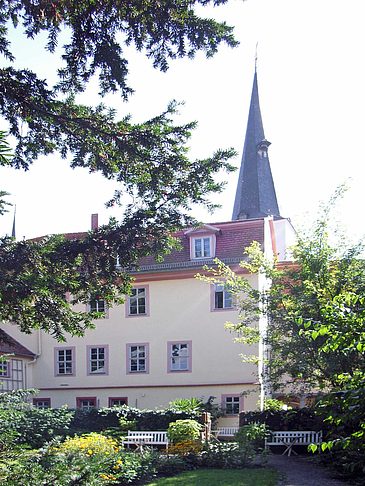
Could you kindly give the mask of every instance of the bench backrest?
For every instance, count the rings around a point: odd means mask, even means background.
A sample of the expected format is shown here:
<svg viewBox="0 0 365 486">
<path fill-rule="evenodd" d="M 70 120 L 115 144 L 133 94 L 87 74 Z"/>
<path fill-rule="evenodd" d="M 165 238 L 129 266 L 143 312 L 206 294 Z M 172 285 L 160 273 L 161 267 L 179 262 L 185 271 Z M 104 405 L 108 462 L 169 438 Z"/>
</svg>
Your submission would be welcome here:
<svg viewBox="0 0 365 486">
<path fill-rule="evenodd" d="M 270 436 L 266 439 L 266 443 L 270 445 L 277 445 L 295 442 L 295 444 L 299 444 L 308 445 L 312 443 L 318 444 L 322 442 L 322 432 L 312 431 L 271 431 Z"/>
<path fill-rule="evenodd" d="M 125 442 L 129 442 L 135 439 L 136 441 L 146 439 L 146 442 L 153 444 L 165 444 L 168 442 L 167 433 L 166 431 L 129 431 Z"/>
<path fill-rule="evenodd" d="M 231 437 L 235 435 L 238 432 L 239 428 L 240 427 L 235 427 L 231 426 L 233 427 L 219 427 L 217 430 L 217 436 L 224 436 Z"/>
</svg>

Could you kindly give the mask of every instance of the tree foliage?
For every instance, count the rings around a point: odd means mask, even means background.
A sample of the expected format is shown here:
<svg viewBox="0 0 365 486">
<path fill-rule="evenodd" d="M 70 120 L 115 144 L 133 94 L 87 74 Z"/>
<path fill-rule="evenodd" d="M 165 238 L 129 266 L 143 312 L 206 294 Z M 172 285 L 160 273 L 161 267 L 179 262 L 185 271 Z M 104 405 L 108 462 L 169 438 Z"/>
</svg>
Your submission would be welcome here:
<svg viewBox="0 0 365 486">
<path fill-rule="evenodd" d="M 330 232 L 332 208 L 343 191 L 341 187 L 323 210 L 310 231 L 298 235 L 297 243 L 292 250 L 292 261 L 284 263 L 266 261 L 256 243 L 246 250 L 246 258 L 241 263 L 242 267 L 252 273 L 260 273 L 266 276 L 271 285 L 259 292 L 253 288 L 242 276 L 236 275 L 227 267 L 220 263 L 211 279 L 224 278 L 233 292 L 245 293 L 239 304 L 240 312 L 240 322 L 228 324 L 230 329 L 237 332 L 241 341 L 251 344 L 255 341 L 254 319 L 261 315 L 267 316 L 268 322 L 266 335 L 256 333 L 256 343 L 262 338 L 268 351 L 264 378 L 274 390 L 280 390 L 285 393 L 303 393 L 320 392 L 321 399 L 317 407 L 318 411 L 331 428 L 330 439 L 323 445 L 323 449 L 340 448 L 342 460 L 358 471 L 365 467 L 364 459 L 365 413 L 364 405 L 365 391 L 365 262 L 363 258 L 364 248 L 362 244 L 349 244 L 348 239 L 338 232 L 336 240 Z"/>
<path fill-rule="evenodd" d="M 118 301 L 130 288 L 129 271 L 147 254 L 161 256 L 173 246 L 171 232 L 192 222 L 189 210 L 192 204 L 199 203 L 214 208 L 210 195 L 221 191 L 223 184 L 213 177 L 220 172 L 234 170 L 229 162 L 234 150 L 217 150 L 212 156 L 199 160 L 191 160 L 186 146 L 196 123 L 177 125 L 174 120 L 178 104 L 172 102 L 164 112 L 147 121 L 135 125 L 129 116 L 119 119 L 115 111 L 101 104 L 95 107 L 80 105 L 76 96 L 84 90 L 92 77 L 98 76 L 101 95 L 118 91 L 125 101 L 133 91 L 127 81 L 128 71 L 127 46 L 133 45 L 149 57 L 156 68 L 166 71 L 170 60 L 179 57 L 193 57 L 199 50 L 211 57 L 222 42 L 232 47 L 236 45 L 231 27 L 211 19 L 199 17 L 195 11 L 198 6 L 225 4 L 226 0 L 117 1 L 67 0 L 39 0 L 33 1 L 8 0 L 0 3 L 0 53 L 9 64 L 0 68 L 0 114 L 8 124 L 10 134 L 16 141 L 14 152 L 10 156 L 3 132 L 0 138 L 0 165 L 27 170 L 37 157 L 58 152 L 70 161 L 71 167 L 83 167 L 116 182 L 116 189 L 108 204 L 120 204 L 122 196 L 131 200 L 121 221 L 116 221 L 80 238 L 49 237 L 33 242 L 16 242 L 6 237 L 0 240 L 0 263 L 2 270 L 0 285 L 0 319 L 15 321 L 26 333 L 37 327 L 50 332 L 62 340 L 65 331 L 79 335 L 92 321 L 92 314 L 73 312 L 64 294 L 70 292 L 74 302 L 87 302 L 91 295 L 99 296 L 109 302 Z M 61 35 L 69 37 L 62 49 L 62 66 L 58 71 L 58 81 L 54 87 L 28 69 L 16 69 L 9 36 L 9 28 L 17 28 L 30 42 L 45 32 L 48 39 L 45 49 L 54 54 Z M 4 191 L 0 193 L 0 214 L 5 210 Z M 119 272 L 114 268 L 117 258 L 120 264 Z"/>
</svg>

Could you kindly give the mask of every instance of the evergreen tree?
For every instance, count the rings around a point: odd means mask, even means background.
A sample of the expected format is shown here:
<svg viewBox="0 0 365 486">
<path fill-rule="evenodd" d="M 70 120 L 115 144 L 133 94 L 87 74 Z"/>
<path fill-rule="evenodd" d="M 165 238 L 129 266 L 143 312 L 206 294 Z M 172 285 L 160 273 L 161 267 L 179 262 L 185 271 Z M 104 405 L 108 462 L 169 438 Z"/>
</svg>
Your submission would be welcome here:
<svg viewBox="0 0 365 486">
<path fill-rule="evenodd" d="M 127 83 L 128 68 L 125 47 L 131 45 L 144 52 L 158 70 L 167 71 L 169 60 L 179 57 L 193 57 L 197 51 L 205 51 L 207 56 L 213 56 L 221 43 L 236 46 L 231 27 L 211 19 L 199 17 L 195 11 L 198 6 L 225 4 L 227 0 L 171 0 L 167 1 L 143 0 L 52 0 L 5 0 L 0 2 L 0 53 L 9 65 L 0 68 L 0 114 L 8 124 L 10 134 L 17 140 L 14 153 L 10 156 L 2 133 L 0 151 L 0 164 L 26 170 L 38 156 L 59 152 L 63 158 L 70 158 L 71 167 L 83 167 L 92 172 L 99 172 L 108 179 L 117 181 L 116 191 L 109 204 L 119 203 L 122 193 L 133 196 L 133 203 L 128 206 L 121 221 L 114 221 L 81 239 L 68 240 L 62 237 L 52 237 L 34 242 L 16 242 L 8 237 L 0 239 L 0 319 L 14 321 L 25 333 L 37 328 L 45 329 L 61 340 L 65 331 L 80 335 L 92 322 L 93 314 L 73 312 L 65 296 L 69 291 L 73 302 L 87 302 L 92 295 L 105 299 L 108 303 L 117 302 L 130 290 L 130 269 L 135 267 L 141 257 L 152 254 L 160 257 L 173 246 L 171 231 L 193 222 L 188 211 L 192 204 L 199 203 L 214 208 L 208 196 L 221 191 L 223 184 L 213 178 L 221 170 L 232 171 L 229 161 L 234 150 L 219 150 L 210 157 L 200 160 L 189 159 L 187 143 L 196 123 L 175 125 L 176 103 L 172 102 L 163 113 L 143 123 L 136 124 L 128 117 L 118 120 L 115 111 L 101 104 L 95 108 L 77 103 L 77 94 L 83 92 L 92 76 L 98 76 L 101 95 L 118 91 L 126 101 L 133 90 Z M 63 66 L 58 72 L 58 81 L 54 87 L 28 69 L 16 69 L 9 39 L 9 28 L 20 29 L 28 43 L 44 31 L 49 38 L 45 48 L 53 54 L 61 33 L 67 32 L 70 40 L 63 47 Z M 5 201 L 1 198 L 0 211 L 5 209 Z M 114 265 L 118 258 L 119 270 Z"/>
</svg>

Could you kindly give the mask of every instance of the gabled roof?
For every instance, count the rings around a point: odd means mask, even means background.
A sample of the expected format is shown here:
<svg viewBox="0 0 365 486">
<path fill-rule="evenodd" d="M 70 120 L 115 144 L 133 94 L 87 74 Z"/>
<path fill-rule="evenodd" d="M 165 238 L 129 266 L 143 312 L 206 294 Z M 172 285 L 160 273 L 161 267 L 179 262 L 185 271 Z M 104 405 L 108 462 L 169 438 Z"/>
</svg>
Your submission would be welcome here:
<svg viewBox="0 0 365 486">
<path fill-rule="evenodd" d="M 21 344 L 16 340 L 7 334 L 4 330 L 0 329 L 0 354 L 13 354 L 16 356 L 20 356 L 33 358 L 37 355 L 31 351 Z"/>
<path fill-rule="evenodd" d="M 255 71 L 245 140 L 240 170 L 235 199 L 232 220 L 257 218 L 271 215 L 275 217 L 281 217 L 279 211 L 274 184 L 272 176 L 268 154 L 268 148 L 270 144 L 265 137 L 262 120 L 259 99 L 257 77 L 257 72 Z"/>
</svg>

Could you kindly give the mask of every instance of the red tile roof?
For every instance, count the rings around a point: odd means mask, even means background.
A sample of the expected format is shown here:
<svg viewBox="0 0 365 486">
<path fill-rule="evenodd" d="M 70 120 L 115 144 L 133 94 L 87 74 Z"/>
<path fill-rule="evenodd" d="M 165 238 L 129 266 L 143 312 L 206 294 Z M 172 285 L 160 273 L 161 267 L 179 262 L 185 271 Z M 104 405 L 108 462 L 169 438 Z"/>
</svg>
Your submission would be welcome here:
<svg viewBox="0 0 365 486">
<path fill-rule="evenodd" d="M 263 250 L 264 244 L 264 218 L 256 218 L 258 219 L 241 220 L 208 224 L 211 227 L 217 228 L 216 237 L 216 252 L 215 257 L 228 263 L 233 260 L 238 261 L 242 258 L 244 249 L 254 241 L 260 242 Z M 163 269 L 167 269 L 170 265 L 177 269 L 180 266 L 188 267 L 190 263 L 194 267 L 205 264 L 204 260 L 192 261 L 190 257 L 190 236 L 194 236 L 194 231 L 190 231 L 186 235 L 186 230 L 175 233 L 175 236 L 181 240 L 181 250 L 174 250 L 169 254 L 165 256 L 162 263 L 156 263 L 154 256 L 145 257 L 140 260 L 140 270 L 154 266 L 154 270 Z M 82 232 L 68 233 L 64 235 L 67 239 L 79 239 L 84 237 L 88 233 Z M 39 241 L 42 237 L 33 239 L 33 241 Z"/>
<path fill-rule="evenodd" d="M 254 241 L 259 242 L 263 249 L 264 241 L 264 219 L 256 219 L 254 220 L 244 220 L 231 222 L 211 224 L 209 225 L 219 229 L 219 231 L 216 235 L 216 257 L 223 261 L 229 259 L 238 259 L 242 258 L 244 249 L 250 245 Z M 183 230 L 175 234 L 181 241 L 182 250 L 173 250 L 170 254 L 165 256 L 163 264 L 174 263 L 181 263 L 191 261 L 190 254 L 190 236 L 194 236 L 193 232 L 187 235 Z M 151 265 L 155 263 L 154 257 L 146 257 L 140 260 L 141 266 Z"/>
</svg>

